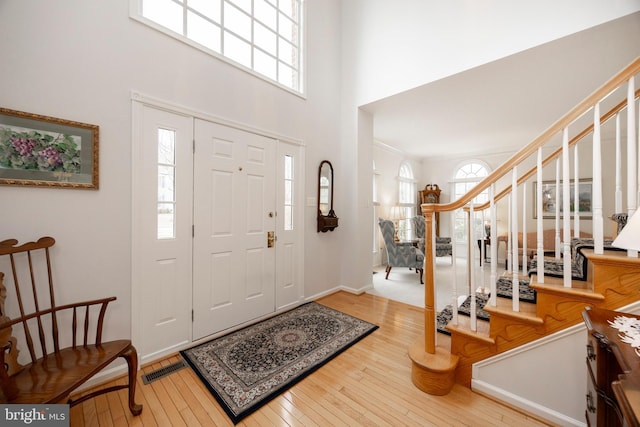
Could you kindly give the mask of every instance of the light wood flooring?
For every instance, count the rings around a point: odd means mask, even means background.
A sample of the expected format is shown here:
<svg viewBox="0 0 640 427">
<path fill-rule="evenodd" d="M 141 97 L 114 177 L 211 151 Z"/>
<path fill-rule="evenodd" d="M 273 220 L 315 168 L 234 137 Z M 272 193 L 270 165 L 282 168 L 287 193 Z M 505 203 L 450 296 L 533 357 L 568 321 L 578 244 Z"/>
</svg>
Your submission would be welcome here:
<svg viewBox="0 0 640 427">
<path fill-rule="evenodd" d="M 411 364 L 407 352 L 411 343 L 422 334 L 422 309 L 369 294 L 356 295 L 339 292 L 318 300 L 318 302 L 380 326 L 376 331 L 356 344 L 239 423 L 240 426 L 444 426 L 540 426 L 549 425 L 458 385 L 447 396 L 430 396 L 417 389 L 411 382 Z M 233 426 L 223 410 L 190 368 L 184 368 L 145 386 L 139 376 L 136 398 L 144 407 L 141 416 L 133 417 L 127 408 L 127 395 L 125 390 L 91 399 L 71 409 L 71 426 Z M 176 355 L 143 367 L 142 375 L 177 361 L 180 356 Z M 125 383 L 125 378 L 113 382 Z"/>
</svg>

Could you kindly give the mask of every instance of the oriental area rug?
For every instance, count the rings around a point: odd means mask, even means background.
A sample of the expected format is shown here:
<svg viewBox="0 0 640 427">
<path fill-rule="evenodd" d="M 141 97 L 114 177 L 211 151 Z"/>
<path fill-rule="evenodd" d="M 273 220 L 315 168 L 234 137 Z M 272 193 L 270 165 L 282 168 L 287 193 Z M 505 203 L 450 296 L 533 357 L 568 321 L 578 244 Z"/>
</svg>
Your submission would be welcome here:
<svg viewBox="0 0 640 427">
<path fill-rule="evenodd" d="M 183 357 L 215 397 L 232 421 L 236 423 L 281 393 L 378 328 L 374 325 L 317 303 L 311 302 L 287 312 L 181 352 Z"/>
</svg>

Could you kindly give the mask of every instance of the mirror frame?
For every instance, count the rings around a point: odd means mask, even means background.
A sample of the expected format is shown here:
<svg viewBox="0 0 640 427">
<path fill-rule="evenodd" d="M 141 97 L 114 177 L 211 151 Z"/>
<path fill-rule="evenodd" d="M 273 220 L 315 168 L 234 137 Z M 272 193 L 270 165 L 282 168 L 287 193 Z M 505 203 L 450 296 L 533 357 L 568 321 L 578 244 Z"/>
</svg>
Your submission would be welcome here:
<svg viewBox="0 0 640 427">
<path fill-rule="evenodd" d="M 333 198 L 334 188 L 335 184 L 333 168 L 331 162 L 324 160 L 320 163 L 318 175 L 318 198 L 317 202 L 318 206 L 317 227 L 317 232 L 322 232 L 333 231 L 338 225 L 338 218 L 335 213 L 334 209 Z M 329 211 L 327 215 L 324 216 L 320 208 L 320 202 L 321 186 L 320 182 L 322 175 L 322 169 L 325 164 L 329 166 L 330 180 Z"/>
</svg>

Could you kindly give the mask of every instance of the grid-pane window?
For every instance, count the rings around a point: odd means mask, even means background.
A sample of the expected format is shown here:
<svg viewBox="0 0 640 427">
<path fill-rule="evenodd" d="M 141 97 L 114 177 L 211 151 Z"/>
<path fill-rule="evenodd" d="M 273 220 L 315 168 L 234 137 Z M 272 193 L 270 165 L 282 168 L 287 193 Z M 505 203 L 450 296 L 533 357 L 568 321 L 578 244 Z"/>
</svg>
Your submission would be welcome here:
<svg viewBox="0 0 640 427">
<path fill-rule="evenodd" d="M 150 21 L 168 30 L 167 33 L 175 37 L 187 39 L 208 51 L 222 56 L 272 81 L 277 82 L 288 88 L 301 93 L 303 89 L 302 80 L 302 10 L 303 0 L 131 0 L 137 7 L 138 13 L 133 15 L 145 22 Z"/>
<path fill-rule="evenodd" d="M 478 162 L 470 162 L 460 166 L 455 173 L 453 187 L 454 200 L 457 200 L 473 188 L 473 187 L 490 173 L 488 167 Z M 462 210 L 457 210 L 455 217 L 455 241 L 458 243 L 463 243 L 467 241 L 468 228 L 467 219 L 467 214 Z M 473 204 L 482 204 L 488 201 L 488 191 L 487 189 L 474 198 Z M 482 221 L 476 218 L 475 230 L 482 230 Z"/>
<path fill-rule="evenodd" d="M 399 170 L 398 183 L 399 183 L 398 194 L 398 205 L 400 208 L 400 218 L 398 221 L 398 235 L 401 240 L 407 240 L 411 239 L 413 234 L 411 218 L 414 216 L 416 207 L 416 186 L 412 169 L 408 163 L 402 163 Z"/>
<path fill-rule="evenodd" d="M 157 173 L 158 192 L 157 195 L 157 239 L 170 239 L 175 238 L 175 222 L 176 194 L 175 187 L 176 165 L 175 161 L 176 147 L 176 133 L 174 130 L 162 129 L 158 129 L 158 137 L 157 144 L 158 150 Z"/>
<path fill-rule="evenodd" d="M 294 224 L 293 218 L 294 216 L 294 174 L 294 157 L 286 154 L 284 164 L 285 169 L 284 172 L 284 230 L 293 230 Z"/>
</svg>

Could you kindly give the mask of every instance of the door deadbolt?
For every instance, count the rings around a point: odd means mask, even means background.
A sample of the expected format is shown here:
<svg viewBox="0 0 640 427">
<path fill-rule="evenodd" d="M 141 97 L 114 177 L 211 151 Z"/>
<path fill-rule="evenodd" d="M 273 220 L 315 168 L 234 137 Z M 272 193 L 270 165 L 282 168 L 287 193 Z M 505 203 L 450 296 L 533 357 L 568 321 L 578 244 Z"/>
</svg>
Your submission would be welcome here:
<svg viewBox="0 0 640 427">
<path fill-rule="evenodd" d="M 270 248 L 274 246 L 275 239 L 275 232 L 273 231 L 269 231 L 267 234 L 267 247 Z"/>
</svg>

